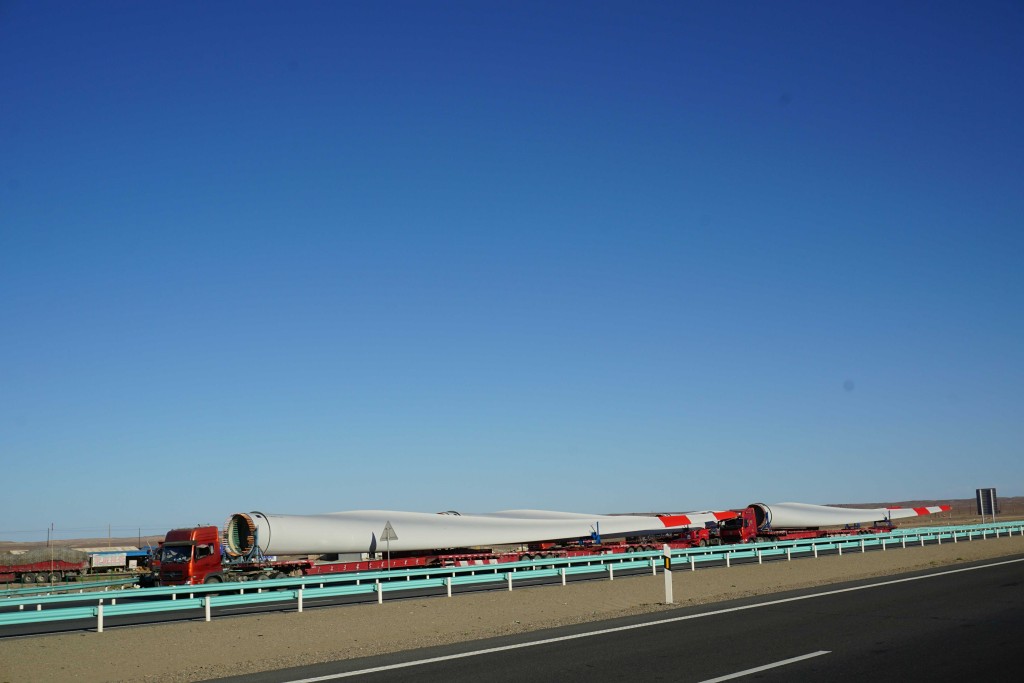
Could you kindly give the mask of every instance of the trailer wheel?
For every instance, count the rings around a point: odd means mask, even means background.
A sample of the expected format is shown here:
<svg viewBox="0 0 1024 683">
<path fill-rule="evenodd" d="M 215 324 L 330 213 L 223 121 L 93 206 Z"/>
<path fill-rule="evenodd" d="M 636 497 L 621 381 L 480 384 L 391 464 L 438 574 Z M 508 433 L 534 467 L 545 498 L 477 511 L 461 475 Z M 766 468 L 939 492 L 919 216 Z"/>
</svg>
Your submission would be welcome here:
<svg viewBox="0 0 1024 683">
<path fill-rule="evenodd" d="M 36 575 L 33 573 L 26 573 L 22 575 L 21 580 L 23 584 L 30 584 L 36 582 Z"/>
<path fill-rule="evenodd" d="M 60 574 L 56 573 L 51 573 L 47 575 L 47 583 L 57 583 L 61 582 L 62 578 Z"/>
</svg>

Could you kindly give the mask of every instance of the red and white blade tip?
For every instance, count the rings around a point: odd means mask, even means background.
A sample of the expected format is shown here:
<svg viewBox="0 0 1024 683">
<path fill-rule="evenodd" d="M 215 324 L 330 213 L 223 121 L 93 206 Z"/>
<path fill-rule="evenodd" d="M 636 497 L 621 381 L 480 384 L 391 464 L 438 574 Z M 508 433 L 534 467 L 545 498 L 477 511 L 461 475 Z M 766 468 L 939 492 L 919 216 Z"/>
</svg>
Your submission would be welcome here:
<svg viewBox="0 0 1024 683">
<path fill-rule="evenodd" d="M 917 507 L 911 508 L 918 516 L 937 513 L 940 512 L 946 512 L 951 510 L 951 505 L 939 505 L 937 506 Z M 905 510 L 908 508 L 897 507 L 886 508 L 890 510 Z"/>
</svg>

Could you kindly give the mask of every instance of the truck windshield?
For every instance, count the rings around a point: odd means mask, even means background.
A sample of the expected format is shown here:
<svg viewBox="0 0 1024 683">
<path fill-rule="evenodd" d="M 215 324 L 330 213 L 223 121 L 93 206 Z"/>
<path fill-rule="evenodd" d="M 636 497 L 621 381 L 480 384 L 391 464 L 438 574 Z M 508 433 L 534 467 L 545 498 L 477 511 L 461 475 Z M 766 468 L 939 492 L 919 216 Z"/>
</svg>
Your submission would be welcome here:
<svg viewBox="0 0 1024 683">
<path fill-rule="evenodd" d="M 170 564 L 179 563 L 185 563 L 190 560 L 192 553 L 192 545 L 185 546 L 164 546 L 161 558 L 161 562 Z"/>
</svg>

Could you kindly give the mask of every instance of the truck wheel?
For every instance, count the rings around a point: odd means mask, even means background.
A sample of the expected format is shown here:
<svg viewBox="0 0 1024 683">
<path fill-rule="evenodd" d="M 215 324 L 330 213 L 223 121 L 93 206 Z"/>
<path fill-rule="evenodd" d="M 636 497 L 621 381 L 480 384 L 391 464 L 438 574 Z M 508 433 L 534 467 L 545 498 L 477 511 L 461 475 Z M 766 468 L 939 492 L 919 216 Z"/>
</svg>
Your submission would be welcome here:
<svg viewBox="0 0 1024 683">
<path fill-rule="evenodd" d="M 217 584 L 222 583 L 222 577 L 215 575 L 209 575 L 204 581 L 205 584 Z"/>
<path fill-rule="evenodd" d="M 700 539 L 698 543 L 698 547 L 705 547 L 707 546 L 707 542 L 703 539 Z"/>
</svg>

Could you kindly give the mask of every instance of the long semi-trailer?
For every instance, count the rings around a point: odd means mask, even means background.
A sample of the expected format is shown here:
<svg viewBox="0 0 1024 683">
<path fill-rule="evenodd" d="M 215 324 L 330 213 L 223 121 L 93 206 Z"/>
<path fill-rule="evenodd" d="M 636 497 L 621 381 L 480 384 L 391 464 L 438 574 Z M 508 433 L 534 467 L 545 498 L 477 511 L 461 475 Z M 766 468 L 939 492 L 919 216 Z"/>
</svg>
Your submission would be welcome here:
<svg viewBox="0 0 1024 683">
<path fill-rule="evenodd" d="M 539 511 L 513 511 L 484 515 L 405 513 L 390 510 L 310 516 L 266 515 L 254 512 L 231 515 L 222 535 L 214 525 L 172 530 L 165 536 L 159 559 L 159 582 L 163 585 L 198 584 L 399 568 L 491 564 L 539 558 L 576 557 L 600 554 L 635 552 L 660 548 L 665 544 L 675 548 L 697 547 L 719 542 L 711 529 L 737 513 L 729 511 L 650 516 L 620 515 L 593 515 Z M 515 549 L 494 549 L 501 544 Z"/>
<path fill-rule="evenodd" d="M 261 557 L 239 558 L 224 552 L 218 528 L 213 526 L 200 526 L 191 528 L 171 530 L 163 543 L 158 572 L 160 585 L 190 585 L 355 572 L 393 569 L 485 565 L 535 559 L 580 557 L 618 553 L 631 553 L 659 549 L 665 545 L 677 549 L 706 546 L 720 542 L 707 527 L 653 536 L 627 537 L 616 541 L 596 542 L 592 539 L 580 539 L 576 541 L 531 543 L 515 550 L 499 550 L 480 548 L 454 548 L 425 551 L 399 551 L 390 555 L 365 553 L 358 557 L 327 559 Z"/>
<path fill-rule="evenodd" d="M 893 519 L 902 519 L 948 511 L 952 508 L 946 505 L 912 508 L 850 508 L 794 503 L 772 504 L 754 503 L 741 510 L 737 510 L 737 515 L 721 523 L 720 534 L 722 542 L 730 544 L 773 540 L 777 541 L 796 540 L 865 534 L 885 533 L 893 530 Z"/>
</svg>

